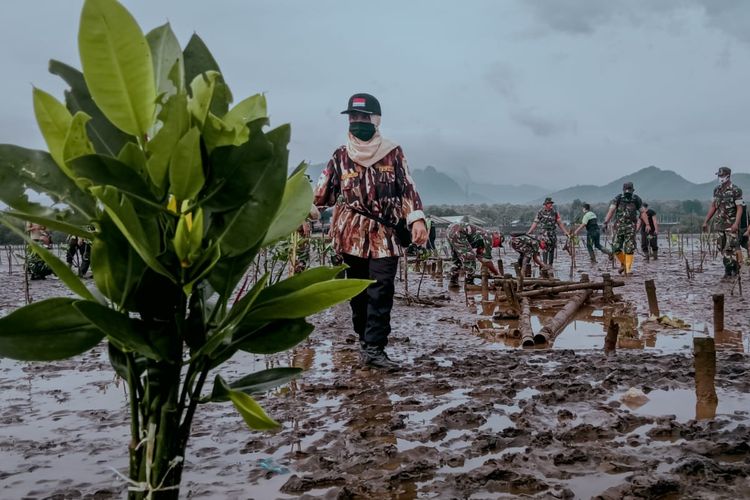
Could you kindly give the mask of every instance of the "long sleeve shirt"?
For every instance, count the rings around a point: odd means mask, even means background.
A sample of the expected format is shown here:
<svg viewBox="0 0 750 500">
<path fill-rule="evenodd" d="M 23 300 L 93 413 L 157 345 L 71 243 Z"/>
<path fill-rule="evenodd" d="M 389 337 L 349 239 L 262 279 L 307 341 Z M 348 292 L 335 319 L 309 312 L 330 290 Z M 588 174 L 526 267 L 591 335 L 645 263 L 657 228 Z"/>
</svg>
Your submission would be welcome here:
<svg viewBox="0 0 750 500">
<path fill-rule="evenodd" d="M 413 182 L 401 147 L 396 147 L 370 168 L 359 165 L 349 158 L 346 147 L 342 146 L 336 150 L 318 180 L 314 194 L 314 204 L 318 206 L 336 206 L 336 217 L 332 220 L 331 233 L 334 249 L 337 253 L 357 256 L 363 258 L 381 258 L 401 255 L 402 250 L 395 238 L 391 228 L 352 210 L 352 208 L 380 218 L 395 225 L 402 216 L 409 225 L 418 220 L 425 218 L 422 208 L 422 203 Z"/>
</svg>

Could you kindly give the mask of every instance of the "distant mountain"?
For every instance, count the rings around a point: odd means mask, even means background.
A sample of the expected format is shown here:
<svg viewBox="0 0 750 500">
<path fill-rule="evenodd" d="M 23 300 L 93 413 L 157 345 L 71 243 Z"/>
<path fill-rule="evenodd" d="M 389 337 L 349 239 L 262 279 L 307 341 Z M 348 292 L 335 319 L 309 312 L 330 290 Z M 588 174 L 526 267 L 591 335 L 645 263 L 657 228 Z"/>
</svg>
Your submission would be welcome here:
<svg viewBox="0 0 750 500">
<path fill-rule="evenodd" d="M 412 169 L 412 176 L 425 205 L 454 204 L 493 204 L 500 203 L 523 204 L 540 204 L 546 196 L 551 196 L 556 203 L 569 203 L 576 199 L 590 203 L 606 202 L 622 191 L 622 183 L 629 181 L 634 182 L 635 192 L 645 201 L 689 200 L 694 199 L 705 201 L 710 199 L 716 182 L 692 183 L 673 171 L 651 166 L 619 178 L 603 186 L 589 185 L 579 185 L 552 192 L 539 186 L 531 185 L 501 185 L 460 180 L 438 170 L 431 165 L 423 169 Z M 735 173 L 731 180 L 746 192 L 746 197 L 750 198 L 750 173 Z M 315 181 L 325 166 L 325 162 L 308 166 L 308 173 Z"/>
<path fill-rule="evenodd" d="M 665 201 L 670 200 L 687 200 L 691 199 L 708 200 L 712 197 L 713 186 L 717 185 L 713 182 L 698 184 L 692 183 L 673 171 L 660 169 L 654 166 L 649 166 L 633 173 L 619 178 L 603 186 L 585 185 L 579 185 L 551 193 L 550 196 L 557 202 L 561 203 L 572 202 L 575 198 L 587 202 L 605 202 L 610 200 L 617 194 L 622 192 L 622 186 L 624 182 L 633 182 L 636 192 L 644 201 L 653 200 Z M 732 176 L 733 182 L 741 187 L 746 186 L 750 189 L 750 174 L 739 173 Z M 543 197 L 539 197 L 535 202 L 541 202 Z"/>
</svg>

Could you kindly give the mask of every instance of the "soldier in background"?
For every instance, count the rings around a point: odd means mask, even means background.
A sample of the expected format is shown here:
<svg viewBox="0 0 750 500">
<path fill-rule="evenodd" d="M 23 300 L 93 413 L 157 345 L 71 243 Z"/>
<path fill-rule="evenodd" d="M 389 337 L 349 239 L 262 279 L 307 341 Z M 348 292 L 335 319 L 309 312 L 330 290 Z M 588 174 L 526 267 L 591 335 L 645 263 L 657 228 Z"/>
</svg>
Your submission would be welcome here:
<svg viewBox="0 0 750 500">
<path fill-rule="evenodd" d="M 623 193 L 618 195 L 612 200 L 607 214 L 604 221 L 605 232 L 609 222 L 614 218 L 615 222 L 614 235 L 612 247 L 612 252 L 622 264 L 619 273 L 631 274 L 635 250 L 635 238 L 637 222 L 639 217 L 644 224 L 648 223 L 641 198 L 634 194 L 634 187 L 632 182 L 624 182 L 623 187 Z"/>
<path fill-rule="evenodd" d="M 739 270 L 742 259 L 741 248 L 738 243 L 738 233 L 743 213 L 742 189 L 731 182 L 731 169 L 727 167 L 720 167 L 716 173 L 718 180 L 718 185 L 714 188 L 712 201 L 702 227 L 703 231 L 707 231 L 709 222 L 713 216 L 717 215 L 717 226 L 718 234 L 717 243 L 722 252 L 725 271 L 724 277 L 728 278 L 739 274 Z"/>
<path fill-rule="evenodd" d="M 53 273 L 52 269 L 47 265 L 41 257 L 34 249 L 34 245 L 27 245 L 27 253 L 26 270 L 30 275 L 30 280 L 40 280 L 45 278 Z M 48 249 L 52 249 L 52 242 L 51 235 L 45 226 L 27 221 L 25 228 L 26 232 L 34 242 Z"/>
<path fill-rule="evenodd" d="M 652 258 L 656 260 L 658 257 L 658 246 L 657 242 L 659 227 L 655 211 L 649 207 L 648 203 L 643 203 L 647 224 L 642 224 L 640 218 L 637 225 L 637 230 L 640 229 L 641 239 L 641 249 L 647 259 Z"/>
<path fill-rule="evenodd" d="M 532 235 L 538 226 L 540 229 L 539 239 L 545 243 L 545 248 L 542 252 L 542 257 L 545 264 L 552 266 L 555 256 L 557 241 L 557 228 L 559 227 L 567 237 L 570 235 L 559 213 L 554 206 L 553 200 L 548 196 L 544 201 L 543 207 L 538 212 L 527 233 L 528 235 Z"/>
<path fill-rule="evenodd" d="M 602 252 L 611 256 L 611 252 L 602 246 L 600 242 L 600 232 L 596 214 L 592 211 L 589 203 L 584 203 L 582 206 L 582 210 L 584 214 L 581 220 L 581 224 L 572 232 L 573 236 L 585 228 L 587 232 L 586 246 L 590 257 L 591 263 L 597 263 L 594 247 Z"/>
<path fill-rule="evenodd" d="M 532 260 L 539 266 L 540 270 L 547 270 L 552 267 L 547 265 L 540 259 L 539 253 L 545 249 L 546 242 L 523 233 L 516 233 L 512 235 L 510 246 L 519 254 L 518 262 L 521 273 L 525 273 L 525 270 Z"/>
<path fill-rule="evenodd" d="M 462 222 L 449 225 L 447 232 L 447 240 L 450 246 L 453 262 L 450 271 L 449 287 L 457 287 L 459 274 L 461 269 L 465 269 L 465 283 L 471 284 L 477 273 L 477 259 L 494 275 L 499 275 L 499 272 L 492 260 L 492 249 L 502 246 L 502 234 L 498 232 L 490 232 L 467 222 Z"/>
</svg>

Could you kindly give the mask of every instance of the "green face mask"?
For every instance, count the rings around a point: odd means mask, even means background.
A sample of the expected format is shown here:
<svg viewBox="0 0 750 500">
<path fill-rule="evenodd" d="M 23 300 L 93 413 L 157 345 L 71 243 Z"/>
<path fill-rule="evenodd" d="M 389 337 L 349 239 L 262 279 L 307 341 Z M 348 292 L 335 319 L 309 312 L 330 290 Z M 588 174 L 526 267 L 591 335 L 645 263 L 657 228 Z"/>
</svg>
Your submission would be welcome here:
<svg viewBox="0 0 750 500">
<path fill-rule="evenodd" d="M 349 132 L 354 136 L 359 139 L 363 141 L 368 141 L 374 136 L 376 129 L 374 124 L 370 122 L 351 122 L 349 125 Z"/>
</svg>

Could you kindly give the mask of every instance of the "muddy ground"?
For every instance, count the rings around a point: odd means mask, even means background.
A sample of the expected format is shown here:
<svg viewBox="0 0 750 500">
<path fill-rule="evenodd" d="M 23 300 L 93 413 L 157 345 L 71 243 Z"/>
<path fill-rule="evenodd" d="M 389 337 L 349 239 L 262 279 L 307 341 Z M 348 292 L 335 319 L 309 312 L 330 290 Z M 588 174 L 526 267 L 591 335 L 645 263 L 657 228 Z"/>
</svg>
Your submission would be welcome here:
<svg viewBox="0 0 750 500">
<path fill-rule="evenodd" d="M 389 353 L 404 365 L 400 372 L 386 372 L 360 368 L 346 304 L 315 317 L 317 327 L 310 339 L 292 352 L 274 356 L 239 356 L 222 370 L 228 380 L 268 366 L 300 366 L 308 369 L 302 378 L 258 399 L 284 427 L 273 433 L 249 432 L 231 406 L 210 404 L 199 408 L 189 449 L 182 496 L 186 498 L 498 498 L 518 496 L 540 498 L 750 498 L 750 376 L 748 358 L 748 303 L 736 282 L 720 282 L 721 262 L 707 258 L 703 270 L 687 280 L 684 257 L 664 248 L 658 262 L 638 260 L 626 286 L 615 290 L 623 300 L 614 306 L 595 299 L 549 348 L 524 350 L 501 334 L 504 324 L 496 322 L 497 335 L 476 335 L 477 307 L 460 292 L 448 292 L 444 283 L 426 276 L 419 292 L 431 305 L 406 304 L 403 283 L 399 283 Z M 0 498 L 122 498 L 127 486 L 112 470 L 125 471 L 128 428 L 124 388 L 109 366 L 103 348 L 71 360 L 42 364 L 0 360 Z M 711 294 L 725 293 L 726 331 L 716 334 L 716 374 L 693 359 L 693 337 L 713 336 Z M 17 265 L 9 276 L 5 253 L 0 264 L 0 315 L 24 302 L 23 280 Z M 691 326 L 671 329 L 649 321 L 643 281 L 655 279 L 661 311 Z M 604 318 L 628 314 L 632 330 L 621 334 L 616 353 L 604 354 Z M 30 284 L 34 301 L 65 292 L 55 278 Z M 593 281 L 611 270 L 607 262 L 593 267 L 579 254 L 574 278 L 587 271 Z M 641 389 L 649 401 L 629 406 L 619 400 L 631 388 Z M 567 279 L 571 273 L 569 257 L 563 253 L 556 266 L 558 277 Z M 419 274 L 409 273 L 409 295 L 416 294 Z M 535 329 L 551 311 L 536 311 Z M 686 248 L 687 260 L 697 268 L 699 259 Z M 508 269 L 515 254 L 501 254 Z M 717 402 L 705 397 L 714 388 Z"/>
</svg>

